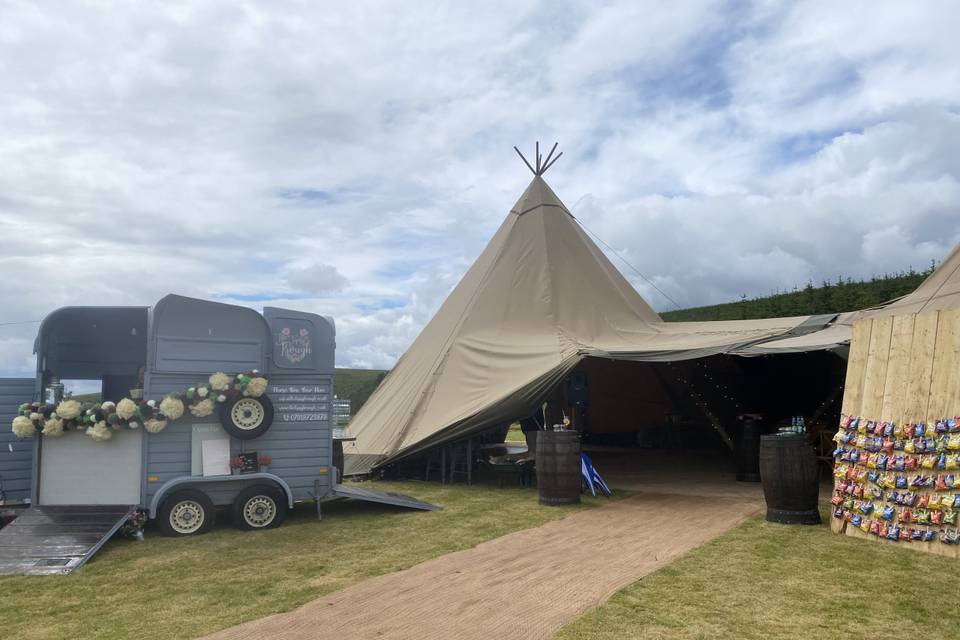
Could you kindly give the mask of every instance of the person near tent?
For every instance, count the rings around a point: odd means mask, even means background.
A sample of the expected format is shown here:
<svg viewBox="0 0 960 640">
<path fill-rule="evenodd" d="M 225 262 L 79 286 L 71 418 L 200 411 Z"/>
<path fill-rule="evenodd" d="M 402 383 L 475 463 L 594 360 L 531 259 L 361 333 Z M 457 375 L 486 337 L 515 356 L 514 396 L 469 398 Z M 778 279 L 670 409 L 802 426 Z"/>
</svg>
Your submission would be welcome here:
<svg viewBox="0 0 960 640">
<path fill-rule="evenodd" d="M 521 430 L 525 437 L 528 449 L 528 458 L 535 458 L 536 454 L 536 450 L 537 432 L 544 429 L 544 414 L 543 407 L 539 406 L 535 412 L 519 421 Z"/>
</svg>

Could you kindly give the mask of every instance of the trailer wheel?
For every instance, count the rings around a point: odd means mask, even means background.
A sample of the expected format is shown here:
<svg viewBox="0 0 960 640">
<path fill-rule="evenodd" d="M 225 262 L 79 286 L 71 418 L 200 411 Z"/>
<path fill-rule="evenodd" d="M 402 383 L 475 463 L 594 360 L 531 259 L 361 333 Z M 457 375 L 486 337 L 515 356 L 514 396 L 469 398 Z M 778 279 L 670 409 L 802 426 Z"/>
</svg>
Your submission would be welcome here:
<svg viewBox="0 0 960 640">
<path fill-rule="evenodd" d="M 240 492 L 233 504 L 233 522 L 235 526 L 243 530 L 266 529 L 280 526 L 286 517 L 286 501 L 282 491 L 270 485 L 254 485 Z"/>
<path fill-rule="evenodd" d="M 215 519 L 215 511 L 213 503 L 207 495 L 200 491 L 191 489 L 186 489 L 177 492 L 165 499 L 158 514 L 158 523 L 163 534 L 167 536 L 180 536 L 195 535 L 208 532 L 213 526 Z"/>
<path fill-rule="evenodd" d="M 220 421 L 225 430 L 232 436 L 243 440 L 254 439 L 264 434 L 270 427 L 273 421 L 274 411 L 272 403 L 265 394 L 257 398 L 249 397 L 239 397 L 221 404 Z"/>
</svg>

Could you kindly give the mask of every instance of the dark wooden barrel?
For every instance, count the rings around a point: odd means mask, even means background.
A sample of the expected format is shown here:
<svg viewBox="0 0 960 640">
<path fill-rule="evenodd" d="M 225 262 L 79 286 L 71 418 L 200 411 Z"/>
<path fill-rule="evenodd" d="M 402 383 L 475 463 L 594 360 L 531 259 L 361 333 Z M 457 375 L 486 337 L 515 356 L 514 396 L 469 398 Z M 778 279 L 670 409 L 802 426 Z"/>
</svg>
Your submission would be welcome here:
<svg viewBox="0 0 960 640">
<path fill-rule="evenodd" d="M 579 433 L 573 430 L 561 431 L 538 431 L 536 441 L 536 469 L 540 504 L 553 506 L 578 503 L 580 499 L 581 476 L 580 443 Z"/>
<path fill-rule="evenodd" d="M 767 510 L 767 521 L 788 524 L 819 524 L 821 520 L 818 509 L 819 477 L 815 452 L 804 436 L 789 436 L 763 435 L 760 440 L 759 464 Z"/>
<path fill-rule="evenodd" d="M 759 454 L 761 430 L 761 424 L 758 416 L 745 414 L 740 417 L 740 436 L 736 450 L 736 459 L 737 469 L 736 480 L 744 482 L 761 482 L 759 463 Z"/>
</svg>

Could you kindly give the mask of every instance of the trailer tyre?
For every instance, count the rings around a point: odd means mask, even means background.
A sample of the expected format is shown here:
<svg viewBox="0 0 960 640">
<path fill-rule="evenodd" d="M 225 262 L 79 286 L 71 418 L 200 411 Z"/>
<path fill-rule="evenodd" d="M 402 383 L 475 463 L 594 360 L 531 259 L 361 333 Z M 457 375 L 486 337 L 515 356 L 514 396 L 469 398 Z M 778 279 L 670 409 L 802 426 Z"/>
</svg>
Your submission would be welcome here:
<svg viewBox="0 0 960 640">
<path fill-rule="evenodd" d="M 286 517 L 286 501 L 283 492 L 274 486 L 266 485 L 254 485 L 240 492 L 233 504 L 233 522 L 236 527 L 245 530 L 265 529 L 279 527 Z"/>
<path fill-rule="evenodd" d="M 220 422 L 229 435 L 244 440 L 254 439 L 264 434 L 271 426 L 274 415 L 274 410 L 271 400 L 265 394 L 258 397 L 239 397 L 223 403 L 220 410 Z"/>
<path fill-rule="evenodd" d="M 215 519 L 215 508 L 209 497 L 201 491 L 189 489 L 176 492 L 165 499 L 158 514 L 158 523 L 163 534 L 167 536 L 179 536 L 196 535 L 208 532 L 213 526 Z"/>
</svg>

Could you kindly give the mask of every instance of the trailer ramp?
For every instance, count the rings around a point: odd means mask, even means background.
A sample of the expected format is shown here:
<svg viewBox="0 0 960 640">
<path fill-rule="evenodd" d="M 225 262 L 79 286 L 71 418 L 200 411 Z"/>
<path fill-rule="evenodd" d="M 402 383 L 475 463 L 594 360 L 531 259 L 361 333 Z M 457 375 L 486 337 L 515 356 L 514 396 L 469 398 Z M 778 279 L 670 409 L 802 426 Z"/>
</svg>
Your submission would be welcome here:
<svg viewBox="0 0 960 640">
<path fill-rule="evenodd" d="M 352 499 L 430 511 L 440 510 L 439 506 L 424 502 L 402 494 L 365 488 L 348 486 L 341 484 L 335 484 L 331 494 L 336 497 Z"/>
<path fill-rule="evenodd" d="M 28 509 L 9 525 L 0 530 L 0 575 L 37 575 L 68 574 L 91 558 L 101 547 L 125 522 L 135 510 L 135 506 L 125 505 L 81 505 L 77 506 L 35 506 Z"/>
</svg>

